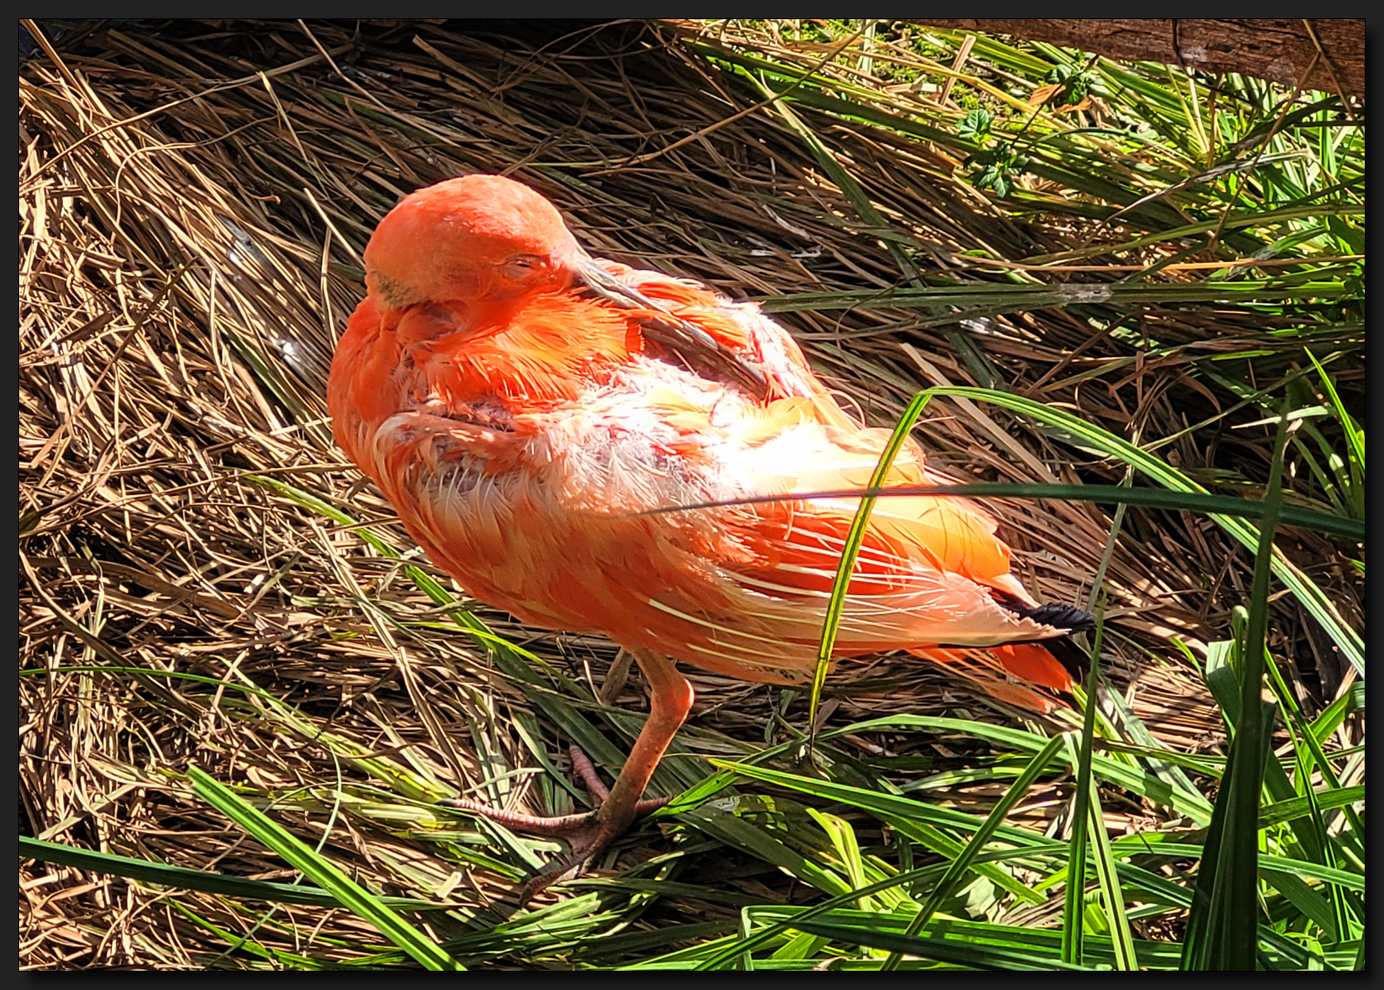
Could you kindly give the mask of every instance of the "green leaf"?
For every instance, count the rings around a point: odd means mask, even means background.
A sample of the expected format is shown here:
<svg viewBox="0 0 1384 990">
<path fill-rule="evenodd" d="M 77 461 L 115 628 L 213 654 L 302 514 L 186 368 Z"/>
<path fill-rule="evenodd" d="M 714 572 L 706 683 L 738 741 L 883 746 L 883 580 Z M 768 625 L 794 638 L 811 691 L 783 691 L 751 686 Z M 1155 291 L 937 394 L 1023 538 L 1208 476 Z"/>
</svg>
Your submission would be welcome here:
<svg viewBox="0 0 1384 990">
<path fill-rule="evenodd" d="M 989 136 L 994 116 L 985 109 L 977 108 L 970 110 L 958 125 L 957 132 L 961 137 L 982 140 Z"/>
<path fill-rule="evenodd" d="M 335 895 L 324 889 L 309 886 L 257 880 L 163 864 L 111 853 L 106 853 L 20 836 L 19 851 L 21 857 L 31 857 L 39 861 L 74 867 L 89 872 L 122 877 L 180 890 L 194 890 L 250 900 L 335 907 L 339 902 Z M 438 907 L 437 903 L 413 898 L 383 897 L 380 901 L 392 907 L 413 910 Z"/>
</svg>

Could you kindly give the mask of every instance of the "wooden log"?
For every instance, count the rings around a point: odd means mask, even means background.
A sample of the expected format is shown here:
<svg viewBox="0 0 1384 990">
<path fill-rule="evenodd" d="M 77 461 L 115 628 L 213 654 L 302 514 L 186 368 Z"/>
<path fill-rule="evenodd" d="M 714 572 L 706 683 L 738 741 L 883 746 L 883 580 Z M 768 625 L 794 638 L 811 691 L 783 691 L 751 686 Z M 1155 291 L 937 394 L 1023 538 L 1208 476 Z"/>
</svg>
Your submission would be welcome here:
<svg viewBox="0 0 1384 990">
<path fill-rule="evenodd" d="M 1115 58 L 1158 61 L 1213 73 L 1236 72 L 1290 86 L 1302 82 L 1304 88 L 1363 98 L 1365 87 L 1365 20 L 1360 18 L 1304 19 L 926 19 L 908 19 L 912 23 L 991 34 L 1006 34 L 1025 39 L 1043 41 Z"/>
</svg>

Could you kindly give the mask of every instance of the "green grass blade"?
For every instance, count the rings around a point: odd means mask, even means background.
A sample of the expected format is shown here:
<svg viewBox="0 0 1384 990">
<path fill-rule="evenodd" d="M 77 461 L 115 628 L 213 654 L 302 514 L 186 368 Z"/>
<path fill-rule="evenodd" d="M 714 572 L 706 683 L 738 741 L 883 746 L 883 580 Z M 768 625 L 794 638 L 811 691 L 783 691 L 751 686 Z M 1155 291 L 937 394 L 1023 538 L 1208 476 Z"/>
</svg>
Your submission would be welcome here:
<svg viewBox="0 0 1384 990">
<path fill-rule="evenodd" d="M 1229 761 L 1217 800 L 1196 885 L 1196 894 L 1184 947 L 1184 965 L 1193 970 L 1248 971 L 1255 967 L 1259 918 L 1257 898 L 1258 864 L 1258 811 L 1268 749 L 1276 708 L 1261 701 L 1264 674 L 1269 585 L 1282 487 L 1282 468 L 1288 425 L 1286 416 L 1279 421 L 1265 502 L 1266 510 L 1255 566 L 1248 625 L 1239 650 L 1240 720 L 1230 745 Z"/>
<path fill-rule="evenodd" d="M 1364 432 L 1346 410 L 1330 376 L 1312 353 L 1307 351 L 1307 355 L 1318 372 L 1320 382 L 1330 401 L 1332 410 L 1345 435 L 1346 443 L 1350 495 L 1357 517 L 1363 518 L 1365 495 L 1365 439 Z"/>
<path fill-rule="evenodd" d="M 1128 971 L 1138 969 L 1129 918 L 1125 909 L 1125 899 L 1121 886 L 1117 865 L 1113 856 L 1098 793 L 1093 789 L 1086 819 L 1099 884 L 1108 922 L 1116 969 Z"/>
<path fill-rule="evenodd" d="M 1337 844 L 1328 834 L 1312 781 L 1314 772 L 1319 773 L 1330 789 L 1340 789 L 1340 783 L 1330 761 L 1304 719 L 1296 699 L 1271 660 L 1265 660 L 1274 691 L 1287 718 L 1287 729 L 1291 738 L 1296 766 L 1295 782 L 1297 794 L 1307 800 L 1311 812 L 1300 821 L 1312 838 L 1302 846 L 1326 867 L 1338 867 Z M 1330 922 L 1321 926 L 1331 934 L 1331 941 L 1343 941 L 1364 920 L 1354 903 L 1337 883 L 1328 888 L 1332 915 Z M 1346 827 L 1341 837 L 1348 839 L 1364 835 L 1363 824 L 1352 806 L 1343 807 Z M 1307 907 L 1316 901 L 1313 891 L 1300 891 L 1296 898 L 1280 885 L 1278 889 L 1300 906 L 1304 913 L 1318 919 Z"/>
<path fill-rule="evenodd" d="M 848 895 L 856 887 L 836 872 L 821 865 L 799 851 L 738 816 L 713 805 L 708 805 L 682 813 L 681 818 L 733 848 L 744 850 L 832 896 Z"/>
<path fill-rule="evenodd" d="M 812 684 L 809 709 L 814 714 L 813 725 L 830 663 L 834 644 L 855 564 L 876 500 L 872 497 L 861 498 L 846 538 L 827 607 Z M 888 476 L 896 457 L 928 402 L 928 395 L 919 392 L 909 404 L 881 454 L 869 483 L 871 488 L 880 488 Z"/>
<path fill-rule="evenodd" d="M 797 492 L 789 496 L 766 496 L 709 503 L 698 503 L 653 511 L 661 513 L 724 505 L 753 504 L 788 499 L 913 496 L 1022 498 L 1121 504 L 1249 519 L 1262 519 L 1264 512 L 1263 503 L 1238 497 L 1175 489 L 1134 488 L 1124 486 L 997 483 L 978 482 L 953 485 L 877 487 L 872 485 L 863 489 Z M 1292 506 L 1282 506 L 1280 523 L 1361 542 L 1366 538 L 1364 520 Z"/>
<path fill-rule="evenodd" d="M 19 853 L 21 857 L 31 857 L 40 861 L 73 867 L 89 872 L 117 876 L 176 889 L 193 890 L 250 900 L 334 907 L 340 903 L 333 894 L 320 888 L 231 876 L 223 874 L 172 866 L 111 853 L 104 853 L 23 836 L 19 836 Z M 435 903 L 411 898 L 383 897 L 381 901 L 392 907 L 408 909 L 437 908 Z"/>
<path fill-rule="evenodd" d="M 436 943 L 410 924 L 394 910 L 343 874 L 339 869 L 228 788 L 196 767 L 191 767 L 188 772 L 197 795 L 232 820 L 258 841 L 274 851 L 324 889 L 330 892 L 343 907 L 370 923 L 425 968 L 440 971 L 457 971 L 464 968 Z"/>
<path fill-rule="evenodd" d="M 751 934 L 746 932 L 698 961 L 694 968 L 701 970 L 713 970 L 724 968 L 734 960 L 748 955 L 766 945 L 791 927 L 787 919 L 770 924 L 765 928 Z M 905 886 L 924 875 L 928 870 L 916 870 L 902 873 L 857 889 L 845 891 L 817 905 L 800 910 L 797 918 L 814 918 L 848 906 L 857 899 L 874 895 L 891 888 Z"/>
<path fill-rule="evenodd" d="M 866 885 L 865 867 L 856 835 L 849 822 L 811 807 L 806 807 L 805 811 L 827 834 L 846 872 L 847 879 L 851 887 L 857 889 Z M 858 906 L 867 910 L 873 906 L 863 897 Z"/>
<path fill-rule="evenodd" d="M 977 854 L 983 850 L 1014 805 L 1023 797 L 1051 761 L 1063 744 L 1063 736 L 1058 736 L 1049 740 L 1048 744 L 1033 758 L 995 806 L 962 850 L 952 861 L 947 870 L 918 913 L 909 923 L 905 934 L 914 936 L 930 921 L 944 900 L 950 896 L 970 869 Z M 886 960 L 881 969 L 888 970 L 897 969 L 901 956 L 895 952 Z"/>
<path fill-rule="evenodd" d="M 832 730 L 832 734 L 842 731 L 857 732 L 877 731 L 903 727 L 922 728 L 971 736 L 1017 752 L 1037 753 L 1047 741 L 1045 737 L 1021 730 L 990 724 L 943 717 L 899 715 L 857 723 L 845 730 Z M 1097 753 L 1092 759 L 1092 767 L 1097 776 L 1113 785 L 1128 789 L 1204 824 L 1210 821 L 1213 806 L 1204 797 L 1180 793 L 1154 773 Z M 743 771 L 751 776 L 768 772 L 761 768 Z"/>
<path fill-rule="evenodd" d="M 1176 491 L 1206 494 L 1205 490 L 1181 472 L 1130 443 L 1069 414 L 1032 400 L 1002 392 L 959 386 L 940 386 L 927 390 L 931 395 L 953 395 L 995 404 L 1067 431 L 1084 442 L 1136 468 L 1163 486 Z M 1269 546 L 1271 573 L 1290 589 L 1306 609 L 1320 624 L 1348 661 L 1364 677 L 1365 667 L 1363 639 L 1344 620 L 1326 595 L 1302 570 Z M 1240 519 L 1213 512 L 1209 517 L 1249 550 L 1259 552 L 1261 544 L 1259 530 Z M 1271 482 L 1281 484 L 1281 478 L 1275 477 Z"/>
<path fill-rule="evenodd" d="M 1057 283 L 1043 286 L 978 283 L 920 288 L 899 288 L 800 293 L 758 299 L 765 313 L 812 311 L 926 308 L 945 306 L 967 309 L 978 307 L 1001 307 L 993 312 L 1002 313 L 1074 306 L 1104 305 L 1124 309 L 1141 306 L 1213 303 L 1248 305 L 1297 299 L 1307 295 L 1336 300 L 1353 292 L 1343 281 L 1327 278 L 1306 282 L 1283 277 L 1274 279 L 1180 283 Z"/>
<path fill-rule="evenodd" d="M 906 932 L 895 932 L 872 927 L 841 925 L 815 919 L 809 920 L 798 918 L 788 923 L 791 927 L 839 942 L 853 943 L 890 951 L 890 959 L 911 955 L 972 968 L 1019 971 L 1036 970 L 1078 970 L 1082 968 L 1065 963 L 1051 954 L 1021 951 L 993 946 L 978 942 L 921 936 Z"/>
<path fill-rule="evenodd" d="M 1075 965 L 1082 962 L 1087 841 L 1091 831 L 1079 824 L 1086 821 L 1094 790 L 1094 778 L 1092 772 L 1093 745 L 1096 726 L 1096 703 L 1100 690 L 1099 658 L 1102 643 L 1104 603 L 1103 598 L 1096 614 L 1096 625 L 1086 688 L 1080 744 L 1074 759 L 1077 786 L 1073 802 L 1072 821 L 1078 824 L 1071 829 L 1069 865 L 1064 898 L 1062 956 L 1064 962 Z"/>
</svg>

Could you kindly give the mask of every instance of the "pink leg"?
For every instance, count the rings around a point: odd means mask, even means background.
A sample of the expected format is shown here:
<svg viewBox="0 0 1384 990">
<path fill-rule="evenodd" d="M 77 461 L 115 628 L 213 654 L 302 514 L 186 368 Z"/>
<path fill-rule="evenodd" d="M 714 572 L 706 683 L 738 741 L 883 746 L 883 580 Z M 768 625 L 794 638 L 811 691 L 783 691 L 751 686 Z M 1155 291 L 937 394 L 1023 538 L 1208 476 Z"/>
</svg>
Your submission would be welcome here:
<svg viewBox="0 0 1384 990">
<path fill-rule="evenodd" d="M 668 799 L 639 799 L 668 746 L 685 719 L 693 698 L 692 687 L 665 656 L 639 649 L 633 653 L 650 687 L 651 712 L 612 789 L 607 790 L 587 757 L 578 749 L 572 748 L 574 770 L 583 779 L 597 804 L 596 810 L 582 814 L 546 818 L 499 811 L 465 799 L 448 799 L 439 803 L 484 816 L 519 831 L 568 840 L 572 852 L 552 868 L 527 882 L 521 892 L 521 904 L 554 883 L 575 877 L 638 817 L 666 804 Z"/>
</svg>

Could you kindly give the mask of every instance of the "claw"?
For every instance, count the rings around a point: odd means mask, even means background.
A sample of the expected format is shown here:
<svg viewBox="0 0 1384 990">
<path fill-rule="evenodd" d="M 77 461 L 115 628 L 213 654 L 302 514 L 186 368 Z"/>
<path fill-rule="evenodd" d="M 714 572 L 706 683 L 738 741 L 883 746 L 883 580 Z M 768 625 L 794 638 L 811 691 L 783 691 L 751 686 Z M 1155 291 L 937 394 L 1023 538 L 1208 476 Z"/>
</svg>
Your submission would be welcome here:
<svg viewBox="0 0 1384 990">
<path fill-rule="evenodd" d="M 602 853 L 612 840 L 625 831 L 625 826 L 616 827 L 606 822 L 569 839 L 571 853 L 525 883 L 519 893 L 520 907 L 525 906 L 537 895 L 550 886 L 580 876 L 592 862 Z"/>
<path fill-rule="evenodd" d="M 620 814 L 618 809 L 603 817 L 611 791 L 600 778 L 592 762 L 580 748 L 574 745 L 569 750 L 574 770 L 593 798 L 594 809 L 583 813 L 560 816 L 533 816 L 499 809 L 465 798 L 448 798 L 437 801 L 439 805 L 458 809 L 487 818 L 515 831 L 546 837 L 566 840 L 570 847 L 570 853 L 524 884 L 518 895 L 521 908 L 549 886 L 579 876 L 631 822 L 669 804 L 670 797 L 641 799 L 634 803 L 630 814 Z"/>
<path fill-rule="evenodd" d="M 566 840 L 572 851 L 553 868 L 528 881 L 520 891 L 521 905 L 554 883 L 577 876 L 636 819 L 666 805 L 670 798 L 640 799 L 662 755 L 689 711 L 694 695 L 690 684 L 680 676 L 667 658 L 643 649 L 633 653 L 649 685 L 651 702 L 650 713 L 613 788 L 608 789 L 585 754 L 575 746 L 571 749 L 574 772 L 582 779 L 592 797 L 595 810 L 581 814 L 551 817 L 530 816 L 491 808 L 481 803 L 462 798 L 444 799 L 438 803 L 482 816 L 518 831 Z"/>
</svg>

